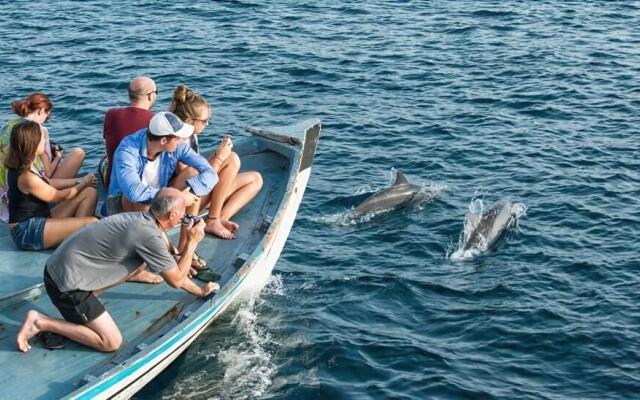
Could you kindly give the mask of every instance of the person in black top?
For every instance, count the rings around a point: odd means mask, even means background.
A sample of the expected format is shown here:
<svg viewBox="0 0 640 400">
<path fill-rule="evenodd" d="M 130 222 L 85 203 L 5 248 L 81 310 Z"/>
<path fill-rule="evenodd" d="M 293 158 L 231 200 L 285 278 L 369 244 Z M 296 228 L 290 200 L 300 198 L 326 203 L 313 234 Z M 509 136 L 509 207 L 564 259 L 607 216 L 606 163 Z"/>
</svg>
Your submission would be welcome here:
<svg viewBox="0 0 640 400">
<path fill-rule="evenodd" d="M 8 170 L 9 228 L 13 239 L 18 248 L 33 251 L 56 247 L 66 238 L 81 228 L 98 220 L 93 216 L 97 200 L 96 179 L 92 173 L 81 179 L 48 179 L 42 175 L 34 165 L 36 157 L 44 153 L 45 139 L 39 123 L 28 120 L 24 120 L 12 128 L 10 139 L 10 145 L 4 163 Z M 56 207 L 50 208 L 48 203 L 57 203 Z"/>
</svg>

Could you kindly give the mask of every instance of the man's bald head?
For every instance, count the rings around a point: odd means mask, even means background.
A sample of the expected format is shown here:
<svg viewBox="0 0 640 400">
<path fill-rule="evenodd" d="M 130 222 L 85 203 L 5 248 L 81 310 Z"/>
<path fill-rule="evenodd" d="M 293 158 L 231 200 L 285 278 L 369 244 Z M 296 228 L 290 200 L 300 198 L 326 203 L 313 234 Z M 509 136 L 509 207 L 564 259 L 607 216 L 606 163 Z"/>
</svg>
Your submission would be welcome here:
<svg viewBox="0 0 640 400">
<path fill-rule="evenodd" d="M 150 206 L 150 210 L 158 219 L 167 218 L 172 211 L 178 211 L 184 214 L 185 204 L 184 197 L 180 191 L 174 188 L 162 188 L 156 195 L 152 201 Z"/>
<path fill-rule="evenodd" d="M 134 78 L 131 82 L 128 89 L 129 97 L 131 101 L 140 101 L 145 100 L 148 95 L 152 93 L 158 91 L 155 82 L 150 78 L 146 76 L 142 76 Z"/>
</svg>

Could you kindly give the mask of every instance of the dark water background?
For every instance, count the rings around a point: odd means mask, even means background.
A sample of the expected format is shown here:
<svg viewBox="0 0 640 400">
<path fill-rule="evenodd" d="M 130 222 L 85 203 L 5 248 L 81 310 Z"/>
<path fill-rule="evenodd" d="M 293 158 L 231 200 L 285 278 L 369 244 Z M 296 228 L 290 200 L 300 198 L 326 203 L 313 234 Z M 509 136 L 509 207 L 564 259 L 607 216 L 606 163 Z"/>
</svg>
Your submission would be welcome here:
<svg viewBox="0 0 640 400">
<path fill-rule="evenodd" d="M 65 146 L 80 145 L 89 150 L 87 166 L 93 169 L 102 153 L 101 127 L 105 110 L 125 103 L 128 79 L 144 73 L 156 79 L 161 93 L 155 110 L 166 109 L 173 87 L 184 82 L 206 96 L 215 109 L 206 144 L 216 143 L 220 133 L 239 135 L 241 125 L 280 125 L 311 117 L 322 118 L 323 131 L 312 176 L 295 225 L 268 287 L 259 298 L 239 304 L 213 325 L 174 366 L 137 397 L 142 398 L 435 398 L 444 399 L 583 398 L 639 398 L 640 392 L 639 163 L 637 131 L 640 126 L 640 2 L 630 1 L 507 1 L 308 2 L 305 6 L 281 1 L 198 2 L 16 1 L 3 3 L 0 19 L 0 118 L 10 119 L 9 102 L 37 90 L 48 92 L 55 103 L 50 135 Z M 446 258 L 455 249 L 467 207 L 474 196 L 490 201 L 506 198 L 527 204 L 527 214 L 494 252 L 473 262 L 453 263 Z M 406 173 L 410 180 L 448 188 L 446 194 L 422 208 L 381 216 L 359 224 L 343 224 L 341 217 L 365 193 L 389 184 L 393 167 Z"/>
</svg>

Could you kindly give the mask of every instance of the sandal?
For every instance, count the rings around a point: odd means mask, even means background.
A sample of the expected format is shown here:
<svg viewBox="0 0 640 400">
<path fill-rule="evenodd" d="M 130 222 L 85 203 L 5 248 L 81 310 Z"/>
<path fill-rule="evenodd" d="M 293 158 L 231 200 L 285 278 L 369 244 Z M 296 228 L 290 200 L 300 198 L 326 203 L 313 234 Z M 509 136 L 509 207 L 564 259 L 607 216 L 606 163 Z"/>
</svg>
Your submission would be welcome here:
<svg viewBox="0 0 640 400">
<path fill-rule="evenodd" d="M 43 346 L 48 349 L 51 350 L 61 349 L 65 347 L 64 342 L 64 337 L 60 335 L 56 334 L 52 332 L 43 332 L 38 335 L 38 337 Z"/>
<path fill-rule="evenodd" d="M 207 263 L 205 259 L 201 257 L 194 251 L 193 256 L 193 258 L 191 266 L 193 268 L 197 271 L 202 271 L 208 269 Z M 196 263 L 199 265 L 194 265 L 194 263 Z"/>
<path fill-rule="evenodd" d="M 215 272 L 210 269 L 209 269 L 205 271 L 199 271 L 195 277 L 197 279 L 206 282 L 219 282 L 221 278 L 221 275 Z"/>
<path fill-rule="evenodd" d="M 208 268 L 207 263 L 205 259 L 201 257 L 194 251 L 191 266 L 194 270 L 199 271 L 204 270 Z M 181 255 L 178 251 L 178 250 L 176 246 L 172 244 L 171 247 L 170 252 L 176 257 L 180 257 Z M 176 261 L 178 261 L 178 258 L 176 258 Z"/>
</svg>

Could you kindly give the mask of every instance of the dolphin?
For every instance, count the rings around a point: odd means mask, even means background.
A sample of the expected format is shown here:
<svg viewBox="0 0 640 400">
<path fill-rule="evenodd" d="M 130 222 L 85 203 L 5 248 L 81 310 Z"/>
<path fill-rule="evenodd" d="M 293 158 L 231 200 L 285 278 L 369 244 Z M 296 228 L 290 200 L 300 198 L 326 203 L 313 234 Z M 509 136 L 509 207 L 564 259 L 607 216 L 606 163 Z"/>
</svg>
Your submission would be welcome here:
<svg viewBox="0 0 640 400">
<path fill-rule="evenodd" d="M 493 248 L 506 230 L 513 226 L 524 207 L 522 204 L 514 204 L 507 200 L 503 199 L 494 203 L 485 211 L 480 214 L 471 212 L 466 216 L 464 231 L 464 237 L 457 251 L 452 254 L 451 259 L 456 260 L 474 257 Z"/>
<path fill-rule="evenodd" d="M 398 209 L 421 203 L 434 197 L 434 193 L 427 190 L 422 186 L 409 183 L 405 175 L 401 172 L 397 172 L 396 180 L 393 185 L 377 192 L 368 197 L 360 204 L 348 215 L 350 219 L 356 219 L 366 215 L 385 211 L 389 211 Z"/>
</svg>

